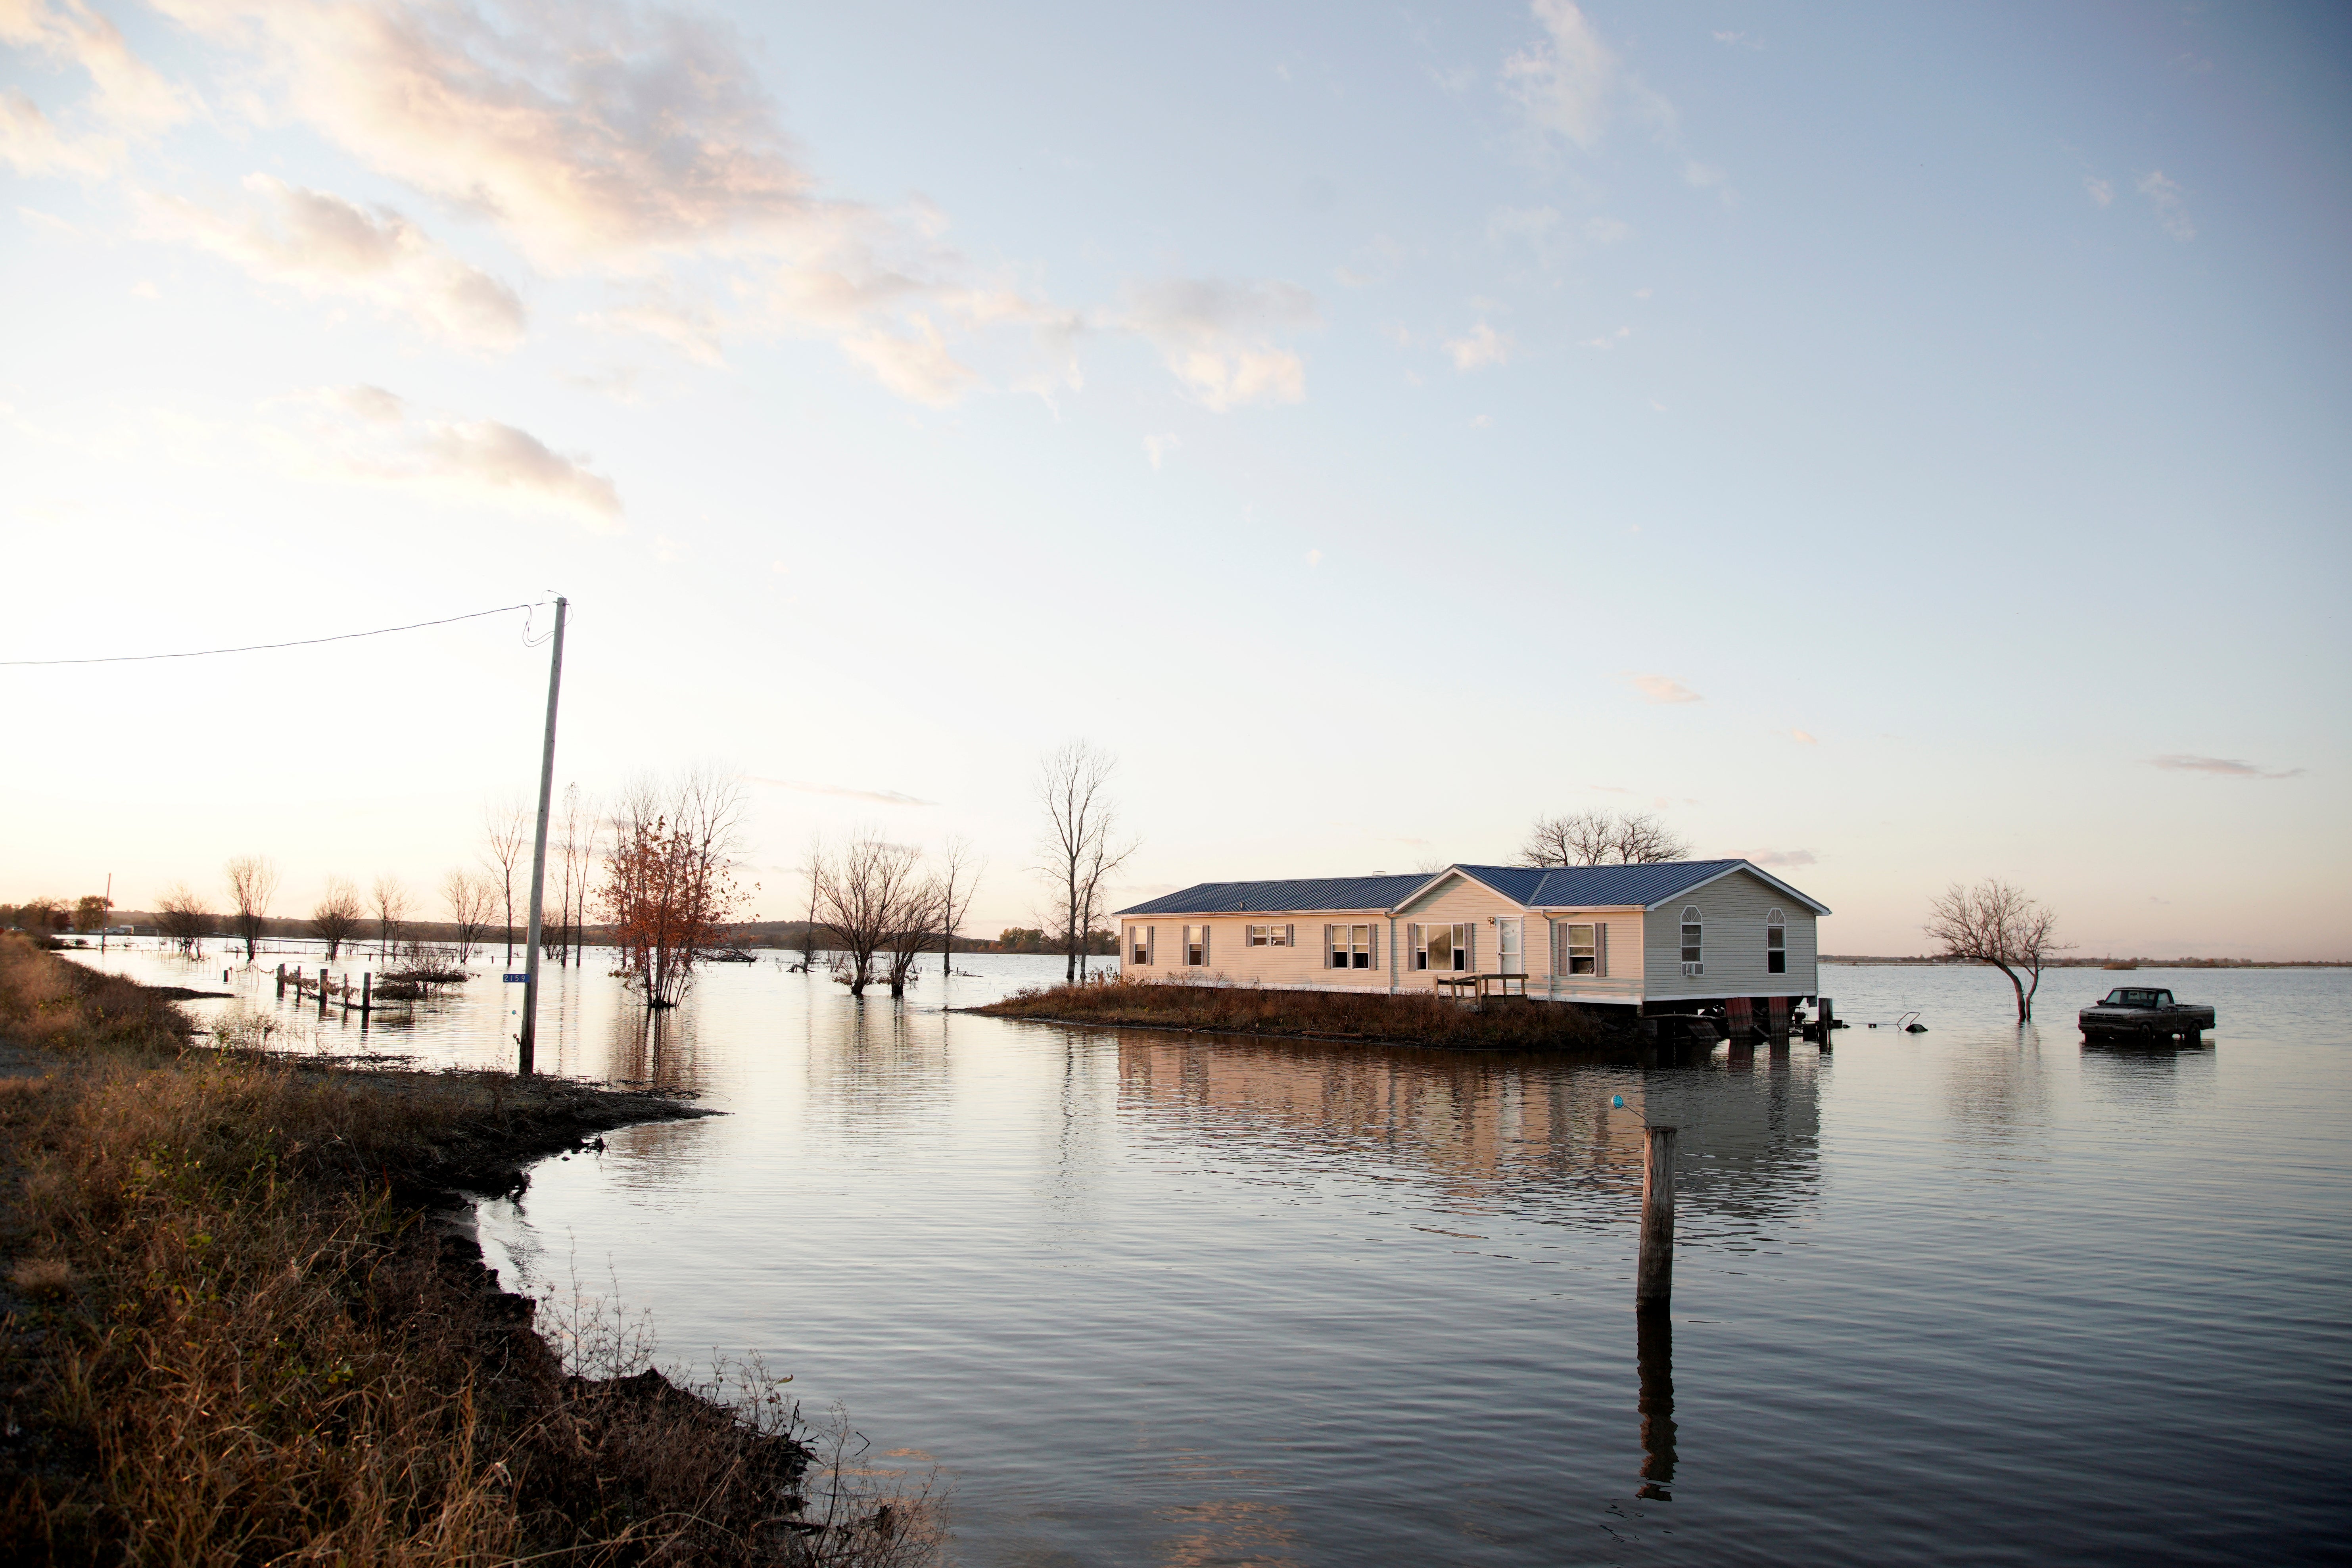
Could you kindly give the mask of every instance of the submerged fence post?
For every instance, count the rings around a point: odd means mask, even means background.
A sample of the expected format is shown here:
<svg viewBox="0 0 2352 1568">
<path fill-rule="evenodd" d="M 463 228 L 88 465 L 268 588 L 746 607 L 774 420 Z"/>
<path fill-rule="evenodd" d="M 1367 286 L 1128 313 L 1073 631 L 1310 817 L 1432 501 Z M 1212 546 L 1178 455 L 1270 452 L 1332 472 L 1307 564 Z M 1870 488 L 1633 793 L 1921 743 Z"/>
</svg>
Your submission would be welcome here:
<svg viewBox="0 0 2352 1568">
<path fill-rule="evenodd" d="M 277 995 L 280 998 L 284 996 L 286 979 L 285 965 L 282 962 L 278 964 L 276 973 L 277 985 Z"/>
<path fill-rule="evenodd" d="M 360 1007 L 364 1020 L 370 1011 L 372 972 L 363 972 L 362 984 Z"/>
<path fill-rule="evenodd" d="M 1674 1234 L 1674 1162 L 1677 1128 L 1671 1126 L 1648 1125 L 1643 1180 L 1639 1255 L 1637 1265 L 1636 1303 L 1638 1311 L 1664 1311 L 1668 1308 L 1671 1295 Z"/>
</svg>

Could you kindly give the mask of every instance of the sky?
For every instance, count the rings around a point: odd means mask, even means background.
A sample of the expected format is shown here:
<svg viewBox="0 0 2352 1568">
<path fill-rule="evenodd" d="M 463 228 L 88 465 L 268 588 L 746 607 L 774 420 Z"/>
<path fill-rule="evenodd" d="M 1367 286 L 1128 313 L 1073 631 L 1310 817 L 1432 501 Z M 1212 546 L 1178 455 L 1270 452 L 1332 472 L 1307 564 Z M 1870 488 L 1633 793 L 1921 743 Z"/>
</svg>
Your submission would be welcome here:
<svg viewBox="0 0 2352 1568">
<path fill-rule="evenodd" d="M 2044 899 L 2084 952 L 2352 959 L 2352 830 L 2347 827 L 2352 232 L 2352 14 L 2323 5 L 1299 5 L 1296 6 L 390 5 L 360 0 L 0 0 L 0 660 L 141 655 L 316 637 L 534 605 L 401 635 L 185 661 L 1 666 L 0 900 L 114 889 L 126 909 L 257 853 L 284 868 L 277 912 L 305 913 L 332 875 L 430 886 L 479 855 L 483 810 L 536 787 L 551 596 L 571 601 L 556 779 L 591 793 L 698 764 L 743 780 L 751 907 L 789 919 L 814 836 L 971 846 L 988 866 L 969 929 L 1038 923 L 1039 760 L 1081 737 L 1116 756 L 1129 902 L 1203 879 L 1349 874 L 1511 859 L 1534 817 L 1591 808 L 1655 811 L 1703 856 L 1747 856 L 1829 905 L 1827 952 L 1918 952 L 1929 899 L 1952 882 L 2000 876 Z"/>
</svg>

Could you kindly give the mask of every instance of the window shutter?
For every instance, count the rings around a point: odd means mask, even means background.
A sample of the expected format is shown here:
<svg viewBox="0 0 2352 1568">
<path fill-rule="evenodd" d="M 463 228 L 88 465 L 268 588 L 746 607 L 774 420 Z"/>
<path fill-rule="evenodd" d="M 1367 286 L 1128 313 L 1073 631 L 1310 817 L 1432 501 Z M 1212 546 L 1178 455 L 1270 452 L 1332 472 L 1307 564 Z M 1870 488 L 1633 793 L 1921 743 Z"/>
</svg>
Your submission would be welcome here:
<svg viewBox="0 0 2352 1568">
<path fill-rule="evenodd" d="M 1322 968 L 1328 969 L 1332 966 L 1333 927 L 1327 923 L 1322 928 L 1322 948 L 1320 963 Z"/>
<path fill-rule="evenodd" d="M 1370 958 L 1370 967 L 1375 971 L 1381 970 L 1381 926 L 1376 922 L 1367 926 L 1367 944 Z"/>
<path fill-rule="evenodd" d="M 1417 922 L 1408 922 L 1406 928 L 1407 962 L 1409 969 L 1417 967 L 1421 962 L 1420 956 L 1423 946 L 1422 925 Z"/>
<path fill-rule="evenodd" d="M 1608 958 L 1607 941 L 1609 926 L 1604 922 L 1595 922 L 1595 978 L 1605 978 L 1608 973 Z"/>
<path fill-rule="evenodd" d="M 1467 952 L 1466 968 L 1471 973 L 1478 972 L 1479 964 L 1475 940 L 1476 921 L 1471 921 L 1465 923 L 1463 928 L 1465 933 L 1465 945 Z"/>
<path fill-rule="evenodd" d="M 1150 964 L 1156 963 L 1156 926 L 1147 926 L 1145 935 L 1146 963 Z"/>
<path fill-rule="evenodd" d="M 1205 921 L 1201 928 L 1202 966 L 1207 966 L 1212 963 L 1211 940 L 1213 927 Z"/>
<path fill-rule="evenodd" d="M 1284 928 L 1286 947 L 1295 948 L 1295 924 L 1286 924 Z"/>
</svg>

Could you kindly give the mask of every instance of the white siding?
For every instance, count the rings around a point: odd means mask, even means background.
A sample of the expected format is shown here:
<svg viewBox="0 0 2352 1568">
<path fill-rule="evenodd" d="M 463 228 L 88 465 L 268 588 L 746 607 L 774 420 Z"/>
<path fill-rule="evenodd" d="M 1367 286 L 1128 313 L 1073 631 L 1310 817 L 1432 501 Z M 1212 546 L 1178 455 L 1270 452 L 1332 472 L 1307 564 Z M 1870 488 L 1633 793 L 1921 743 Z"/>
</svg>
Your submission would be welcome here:
<svg viewBox="0 0 2352 1568">
<path fill-rule="evenodd" d="M 1619 908 L 1552 912 L 1548 921 L 1530 922 L 1546 926 L 1542 968 L 1535 972 L 1549 976 L 1542 993 L 1556 1000 L 1624 1005 L 1640 1003 L 1644 994 L 1643 915 L 1642 910 Z M 1559 943 L 1565 940 L 1560 929 L 1571 923 L 1591 923 L 1601 928 L 1604 972 L 1597 976 L 1569 974 Z"/>
<path fill-rule="evenodd" d="M 1746 871 L 1737 871 L 1650 910 L 1645 923 L 1647 995 L 1659 1000 L 1815 994 L 1817 987 L 1817 923 L 1812 910 Z M 1682 910 L 1694 904 L 1702 911 L 1704 975 L 1685 978 L 1681 973 L 1680 931 Z M 1785 974 L 1766 972 L 1766 931 L 1769 912 L 1778 908 L 1786 919 L 1788 963 Z"/>
</svg>

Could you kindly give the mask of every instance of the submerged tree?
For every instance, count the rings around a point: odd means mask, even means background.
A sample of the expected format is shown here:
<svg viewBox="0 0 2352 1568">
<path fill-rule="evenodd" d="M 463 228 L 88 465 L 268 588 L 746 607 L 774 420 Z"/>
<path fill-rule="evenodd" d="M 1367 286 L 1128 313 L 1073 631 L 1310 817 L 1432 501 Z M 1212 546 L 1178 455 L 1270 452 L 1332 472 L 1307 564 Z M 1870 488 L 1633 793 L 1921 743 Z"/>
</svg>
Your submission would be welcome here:
<svg viewBox="0 0 2352 1568">
<path fill-rule="evenodd" d="M 103 894 L 84 895 L 77 900 L 72 917 L 73 929 L 78 932 L 100 931 L 108 926 L 113 902 Z"/>
<path fill-rule="evenodd" d="M 966 915 L 986 862 L 973 863 L 969 846 L 958 838 L 950 838 L 941 856 L 938 900 L 944 979 L 952 973 L 954 932 Z"/>
<path fill-rule="evenodd" d="M 410 907 L 410 896 L 404 885 L 395 876 L 383 875 L 375 879 L 373 888 L 373 898 L 379 931 L 379 960 L 388 956 L 399 936 Z"/>
<path fill-rule="evenodd" d="M 2054 941 L 2055 915 L 2043 904 L 1997 879 L 1987 878 L 1971 888 L 1954 883 L 1931 903 L 1931 918 L 1924 931 L 1939 944 L 1941 957 L 1984 963 L 1999 969 L 2010 981 L 2016 994 L 2019 1024 L 2031 1023 L 2032 1004 L 2043 969 L 2052 957 L 2068 947 Z"/>
<path fill-rule="evenodd" d="M 487 805 L 484 811 L 485 862 L 493 872 L 504 915 L 505 962 L 511 966 L 515 942 L 514 902 L 516 865 L 531 841 L 533 824 L 519 803 L 508 800 Z"/>
<path fill-rule="evenodd" d="M 576 782 L 565 785 L 561 814 L 556 819 L 553 849 L 562 879 L 557 902 L 556 943 L 559 961 L 569 964 L 579 943 L 581 923 L 589 892 L 599 838 L 597 808 L 593 799 L 583 797 Z"/>
<path fill-rule="evenodd" d="M 667 784 L 643 779 L 625 790 L 613 815 L 601 903 L 620 951 L 620 975 L 655 1008 L 675 1006 L 685 994 L 699 963 L 710 951 L 724 946 L 740 896 L 732 877 L 743 809 L 739 784 L 708 768 L 689 771 Z"/>
<path fill-rule="evenodd" d="M 444 877 L 441 894 L 456 931 L 458 963 L 467 963 L 497 907 L 497 888 L 489 879 L 462 868 L 453 868 Z"/>
<path fill-rule="evenodd" d="M 1066 981 L 1076 982 L 1080 976 L 1087 936 L 1109 879 L 1138 848 L 1135 840 L 1115 840 L 1117 813 L 1107 790 L 1116 760 L 1084 740 L 1070 742 L 1046 758 L 1038 779 L 1038 796 L 1048 819 L 1038 871 L 1053 882 L 1066 957 Z"/>
<path fill-rule="evenodd" d="M 1690 845 L 1649 813 L 1601 811 L 1598 809 L 1539 818 L 1533 824 L 1520 852 L 1518 864 L 1531 867 L 1556 868 L 1626 864 L 1653 864 L 1680 860 L 1689 856 Z"/>
<path fill-rule="evenodd" d="M 366 914 L 355 887 L 342 877 L 329 877 L 325 894 L 314 910 L 309 921 L 313 934 L 326 943 L 326 961 L 334 962 L 342 945 L 355 938 Z"/>
<path fill-rule="evenodd" d="M 183 883 L 175 883 L 164 890 L 156 906 L 163 935 L 170 941 L 183 956 L 193 958 L 200 953 L 202 941 L 211 933 L 217 916 Z"/>
<path fill-rule="evenodd" d="M 232 929 L 245 945 L 248 964 L 256 960 L 258 941 L 264 931 L 269 904 L 279 884 L 279 872 L 272 861 L 261 856 L 245 856 L 231 859 L 225 868 L 231 898 Z"/>
<path fill-rule="evenodd" d="M 861 998 L 877 977 L 877 955 L 888 954 L 886 977 L 893 996 L 902 995 L 914 954 L 923 946 L 937 906 L 937 889 L 921 872 L 921 851 L 914 846 L 887 842 L 872 830 L 857 832 L 839 850 L 817 857 L 813 868 L 815 915 L 842 954 L 851 994 Z"/>
</svg>

